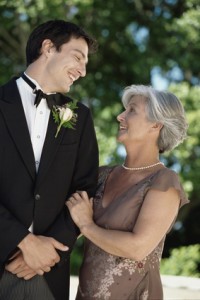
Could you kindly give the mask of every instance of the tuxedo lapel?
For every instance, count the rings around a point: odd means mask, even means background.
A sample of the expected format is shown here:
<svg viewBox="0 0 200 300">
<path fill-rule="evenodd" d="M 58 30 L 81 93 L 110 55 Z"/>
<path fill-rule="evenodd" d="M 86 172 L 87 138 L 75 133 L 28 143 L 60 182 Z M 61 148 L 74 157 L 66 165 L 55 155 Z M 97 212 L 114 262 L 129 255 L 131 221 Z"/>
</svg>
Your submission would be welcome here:
<svg viewBox="0 0 200 300">
<path fill-rule="evenodd" d="M 63 135 L 66 129 L 62 127 L 61 128 L 57 136 L 58 137 L 55 137 L 57 128 L 57 124 L 55 122 L 53 118 L 52 112 L 50 112 L 49 122 L 48 125 L 47 132 L 42 152 L 39 168 L 37 176 L 36 187 L 40 184 L 45 175 L 48 171 L 51 164 L 55 156 L 59 146 L 62 140 Z M 67 102 L 71 101 L 71 99 L 65 96 L 61 96 L 59 105 L 61 105 L 61 106 Z"/>
<path fill-rule="evenodd" d="M 54 121 L 51 113 L 49 118 L 48 129 L 47 127 L 47 132 L 43 148 L 41 158 L 38 172 L 37 176 L 36 187 L 40 182 L 41 184 L 42 179 L 48 171 L 51 164 L 53 160 L 61 141 L 64 131 L 62 127 L 57 137 L 55 139 L 56 130 L 57 126 Z"/>
<path fill-rule="evenodd" d="M 35 176 L 35 166 L 34 155 L 31 142 L 27 124 L 19 92 L 16 83 L 15 79 L 11 81 L 3 87 L 2 86 L 3 92 L 1 98 L 0 105 L 0 109 L 2 112 L 9 131 L 22 159 L 29 173 L 34 180 Z"/>
</svg>

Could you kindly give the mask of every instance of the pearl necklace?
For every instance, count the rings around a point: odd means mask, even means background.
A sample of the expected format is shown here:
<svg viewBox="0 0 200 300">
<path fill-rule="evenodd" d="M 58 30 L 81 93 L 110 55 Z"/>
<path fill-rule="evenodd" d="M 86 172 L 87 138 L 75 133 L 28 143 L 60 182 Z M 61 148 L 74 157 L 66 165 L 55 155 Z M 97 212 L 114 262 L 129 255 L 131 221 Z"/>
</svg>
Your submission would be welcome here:
<svg viewBox="0 0 200 300">
<path fill-rule="evenodd" d="M 147 166 L 143 167 L 139 167 L 131 168 L 127 167 L 123 164 L 122 163 L 122 167 L 127 170 L 133 171 L 142 170 L 148 169 L 156 166 L 160 164 L 163 165 L 165 165 L 161 162 L 157 162 L 157 163 Z"/>
</svg>

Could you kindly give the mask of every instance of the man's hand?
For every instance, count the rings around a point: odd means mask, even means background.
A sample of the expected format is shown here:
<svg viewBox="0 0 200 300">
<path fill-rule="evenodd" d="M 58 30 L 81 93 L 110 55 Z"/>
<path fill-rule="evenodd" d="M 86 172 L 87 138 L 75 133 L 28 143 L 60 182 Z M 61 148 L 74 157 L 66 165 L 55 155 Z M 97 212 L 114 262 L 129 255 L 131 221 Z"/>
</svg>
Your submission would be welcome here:
<svg viewBox="0 0 200 300">
<path fill-rule="evenodd" d="M 30 268 L 25 262 L 21 251 L 19 251 L 11 258 L 11 262 L 6 265 L 5 269 L 13 274 L 14 274 L 19 278 L 23 278 L 26 280 L 30 279 L 36 275 L 38 274 Z"/>
<path fill-rule="evenodd" d="M 69 248 L 56 240 L 54 238 L 42 236 L 37 236 L 30 233 L 20 242 L 18 246 L 22 252 L 25 264 L 33 271 L 37 274 L 42 276 L 45 272 L 49 272 L 52 266 L 53 266 L 60 261 L 60 258 L 56 250 L 57 249 L 63 251 L 67 251 Z"/>
</svg>

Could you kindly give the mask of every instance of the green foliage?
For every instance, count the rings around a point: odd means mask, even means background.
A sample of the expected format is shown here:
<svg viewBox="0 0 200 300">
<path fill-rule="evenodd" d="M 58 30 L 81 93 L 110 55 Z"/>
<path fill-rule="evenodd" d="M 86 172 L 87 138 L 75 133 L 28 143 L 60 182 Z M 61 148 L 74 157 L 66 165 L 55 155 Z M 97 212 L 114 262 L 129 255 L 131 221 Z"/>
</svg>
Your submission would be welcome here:
<svg viewBox="0 0 200 300">
<path fill-rule="evenodd" d="M 170 275 L 187 276 L 196 277 L 200 277 L 200 244 L 195 244 L 197 245 L 193 245 L 186 247 L 182 247 L 175 249 L 172 250 L 169 258 L 162 259 L 161 262 L 161 274 Z"/>
<path fill-rule="evenodd" d="M 71 257 L 70 264 L 71 262 L 71 275 L 78 275 L 82 260 L 84 248 L 84 238 L 82 235 L 76 242 L 76 244 L 72 252 Z"/>
<path fill-rule="evenodd" d="M 99 146 L 100 157 L 99 162 L 100 166 L 106 165 L 110 164 L 114 159 L 115 161 L 114 154 L 115 152 L 117 147 L 116 138 L 112 136 L 111 137 L 107 137 L 101 132 L 99 127 L 96 127 L 96 133 Z"/>
<path fill-rule="evenodd" d="M 111 107 L 106 106 L 106 107 L 99 111 L 98 116 L 99 116 L 96 120 L 95 118 L 96 132 L 99 146 L 100 158 L 100 165 L 106 165 L 111 164 L 109 165 L 120 163 L 121 159 L 118 152 L 117 151 L 119 146 L 117 142 L 118 122 L 116 118 L 116 116 L 120 113 L 122 109 L 122 105 L 120 100 L 118 100 L 115 104 L 113 103 Z M 106 129 L 109 130 L 109 135 L 105 134 L 105 132 L 104 128 L 108 128 Z"/>
<path fill-rule="evenodd" d="M 174 149 L 172 153 L 168 153 L 164 156 L 167 160 L 168 166 L 174 168 L 179 174 L 185 190 L 190 200 L 190 204 L 182 208 L 179 214 L 178 220 L 175 225 L 175 229 L 178 225 L 179 230 L 174 229 L 168 237 L 166 241 L 166 247 L 164 251 L 164 255 L 168 255 L 168 248 L 177 247 L 183 245 L 195 244 L 199 242 L 200 230 L 200 184 L 199 186 L 200 178 L 200 125 L 199 121 L 200 117 L 200 103 L 199 99 L 200 91 L 200 86 L 192 86 L 187 82 L 182 82 L 182 83 L 170 85 L 170 90 L 180 98 L 185 108 L 187 120 L 189 124 L 188 137 L 184 143 L 175 149 Z"/>
<path fill-rule="evenodd" d="M 173 155 L 180 164 L 180 171 L 184 186 L 186 191 L 193 200 L 193 205 L 199 205 L 199 197 L 193 196 L 193 194 L 200 194 L 200 187 L 197 182 L 200 182 L 200 175 L 199 171 L 200 163 L 200 127 L 199 123 L 200 115 L 200 103 L 199 99 L 200 91 L 200 86 L 190 86 L 188 83 L 184 82 L 179 84 L 174 84 L 170 86 L 170 90 L 178 96 L 181 100 L 184 106 L 186 111 L 186 115 L 189 126 L 188 133 L 188 137 L 184 144 L 179 147 L 173 151 Z"/>
</svg>

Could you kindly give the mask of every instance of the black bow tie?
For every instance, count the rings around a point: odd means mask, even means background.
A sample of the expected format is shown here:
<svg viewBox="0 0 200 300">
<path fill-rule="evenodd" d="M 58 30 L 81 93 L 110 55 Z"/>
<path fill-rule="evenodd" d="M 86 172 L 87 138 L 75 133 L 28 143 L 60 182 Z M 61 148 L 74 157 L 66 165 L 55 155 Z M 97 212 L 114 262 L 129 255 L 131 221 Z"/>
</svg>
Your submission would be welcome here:
<svg viewBox="0 0 200 300">
<path fill-rule="evenodd" d="M 59 93 L 51 94 L 45 94 L 41 89 L 37 89 L 35 84 L 24 74 L 21 75 L 21 76 L 26 83 L 33 89 L 33 93 L 36 94 L 35 102 L 34 103 L 36 106 L 36 108 L 39 104 L 41 100 L 41 99 L 45 98 L 47 102 L 48 107 L 51 109 L 53 108 L 53 106 L 59 105 L 60 95 Z"/>
</svg>

